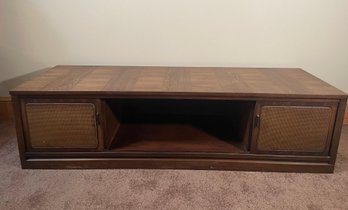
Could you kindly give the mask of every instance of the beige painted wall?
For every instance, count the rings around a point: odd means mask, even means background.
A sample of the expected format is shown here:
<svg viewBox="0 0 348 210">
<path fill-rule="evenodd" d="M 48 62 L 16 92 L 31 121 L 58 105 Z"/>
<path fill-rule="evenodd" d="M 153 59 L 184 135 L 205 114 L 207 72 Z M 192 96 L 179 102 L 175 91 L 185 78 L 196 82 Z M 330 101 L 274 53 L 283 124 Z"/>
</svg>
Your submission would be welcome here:
<svg viewBox="0 0 348 210">
<path fill-rule="evenodd" d="M 137 65 L 209 66 L 294 67 L 301 67 L 348 93 L 348 0 L 342 0 L 202 0 L 53 0 L 0 0 L 0 81 L 49 66 L 60 64 Z"/>
</svg>

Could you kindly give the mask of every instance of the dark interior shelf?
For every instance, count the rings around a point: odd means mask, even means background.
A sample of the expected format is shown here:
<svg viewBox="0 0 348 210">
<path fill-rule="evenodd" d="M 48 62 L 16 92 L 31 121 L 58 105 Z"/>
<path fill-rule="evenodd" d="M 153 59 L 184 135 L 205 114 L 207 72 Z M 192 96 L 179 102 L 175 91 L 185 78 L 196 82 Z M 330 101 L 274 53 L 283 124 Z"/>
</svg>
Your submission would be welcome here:
<svg viewBox="0 0 348 210">
<path fill-rule="evenodd" d="M 212 133 L 205 131 L 198 127 L 188 124 L 137 124 L 130 123 L 126 124 L 122 124 L 112 146 L 112 151 L 133 151 L 142 152 L 146 151 L 165 152 L 228 152 L 239 153 L 243 151 L 243 144 L 239 141 L 227 141 L 220 138 Z"/>
<path fill-rule="evenodd" d="M 199 152 L 222 153 L 241 153 L 246 151 L 248 146 L 250 119 L 255 104 L 247 101 L 234 101 L 210 100 L 187 100 L 143 99 L 113 99 L 106 102 L 106 103 L 115 119 L 117 132 L 108 132 L 114 134 L 109 143 L 108 149 L 112 151 L 127 152 Z"/>
</svg>

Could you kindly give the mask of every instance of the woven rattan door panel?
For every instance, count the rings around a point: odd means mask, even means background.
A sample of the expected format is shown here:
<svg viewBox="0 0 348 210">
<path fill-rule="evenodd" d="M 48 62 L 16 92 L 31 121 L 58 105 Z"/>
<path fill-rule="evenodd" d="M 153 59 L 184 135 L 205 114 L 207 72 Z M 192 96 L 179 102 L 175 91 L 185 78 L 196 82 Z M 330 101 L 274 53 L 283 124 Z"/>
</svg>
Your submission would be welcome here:
<svg viewBox="0 0 348 210">
<path fill-rule="evenodd" d="M 69 148 L 97 148 L 98 144 L 96 117 L 96 109 L 94 103 L 28 103 L 24 105 L 27 119 L 29 143 L 33 149 L 46 148 L 66 149 Z"/>
<path fill-rule="evenodd" d="M 298 152 L 301 153 L 315 153 L 322 154 L 328 151 L 329 143 L 331 138 L 332 126 L 335 114 L 335 108 L 327 106 L 320 107 L 316 106 L 285 106 L 265 105 L 260 107 L 259 116 L 258 134 L 255 142 L 254 140 L 254 151 L 261 152 L 294 153 Z"/>
</svg>

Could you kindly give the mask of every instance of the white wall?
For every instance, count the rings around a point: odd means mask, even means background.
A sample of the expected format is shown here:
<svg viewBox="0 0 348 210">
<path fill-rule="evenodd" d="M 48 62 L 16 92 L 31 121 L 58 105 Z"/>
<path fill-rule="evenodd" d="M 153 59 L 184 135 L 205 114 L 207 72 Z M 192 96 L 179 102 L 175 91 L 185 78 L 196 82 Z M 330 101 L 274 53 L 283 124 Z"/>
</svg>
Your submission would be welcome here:
<svg viewBox="0 0 348 210">
<path fill-rule="evenodd" d="M 348 0 L 194 0 L 0 0 L 0 81 L 49 66 L 60 64 L 147 65 L 200 66 L 240 66 L 263 67 L 301 67 L 348 93 Z"/>
</svg>

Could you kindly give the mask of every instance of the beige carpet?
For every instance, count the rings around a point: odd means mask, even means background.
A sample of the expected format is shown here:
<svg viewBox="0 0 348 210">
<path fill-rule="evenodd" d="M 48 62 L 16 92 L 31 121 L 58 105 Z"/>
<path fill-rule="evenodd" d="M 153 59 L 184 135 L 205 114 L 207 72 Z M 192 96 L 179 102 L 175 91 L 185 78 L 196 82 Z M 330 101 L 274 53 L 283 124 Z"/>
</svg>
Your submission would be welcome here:
<svg viewBox="0 0 348 210">
<path fill-rule="evenodd" d="M 285 173 L 240 172 L 184 170 L 22 170 L 20 166 L 13 125 L 6 123 L 0 123 L 0 209 L 149 209 L 297 209 L 331 209 L 348 209 L 348 127 L 345 127 L 340 146 L 337 166 L 334 174 L 307 174 Z"/>
</svg>

